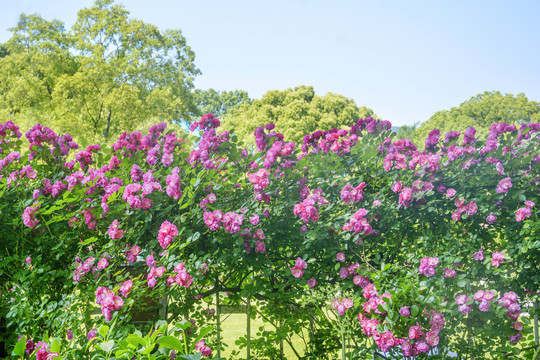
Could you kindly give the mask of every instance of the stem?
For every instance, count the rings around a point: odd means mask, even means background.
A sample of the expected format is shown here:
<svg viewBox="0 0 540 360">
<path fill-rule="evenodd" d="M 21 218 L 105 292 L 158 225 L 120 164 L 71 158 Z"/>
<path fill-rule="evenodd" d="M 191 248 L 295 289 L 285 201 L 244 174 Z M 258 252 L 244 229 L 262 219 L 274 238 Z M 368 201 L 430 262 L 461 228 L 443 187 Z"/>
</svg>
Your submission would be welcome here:
<svg viewBox="0 0 540 360">
<path fill-rule="evenodd" d="M 345 333 L 343 327 L 343 319 L 341 319 L 340 324 L 341 330 L 341 334 L 342 352 L 342 360 L 346 360 L 346 350 L 345 337 Z"/>
<path fill-rule="evenodd" d="M 186 332 L 185 330 L 182 331 L 184 343 L 184 354 L 187 355 L 188 355 L 187 345 Z"/>
</svg>

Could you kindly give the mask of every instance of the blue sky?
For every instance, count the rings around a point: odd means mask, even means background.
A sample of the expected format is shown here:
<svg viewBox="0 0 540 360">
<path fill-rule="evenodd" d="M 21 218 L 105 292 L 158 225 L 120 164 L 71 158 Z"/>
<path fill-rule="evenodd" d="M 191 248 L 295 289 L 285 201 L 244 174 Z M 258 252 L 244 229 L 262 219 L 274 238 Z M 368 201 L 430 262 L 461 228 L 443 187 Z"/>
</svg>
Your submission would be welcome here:
<svg viewBox="0 0 540 360">
<path fill-rule="evenodd" d="M 481 92 L 496 90 L 509 94 L 525 93 L 530 100 L 540 101 L 540 1 L 352 1 L 312 1 L 302 0 L 244 1 L 124 0 L 120 2 L 131 12 L 131 16 L 156 25 L 161 29 L 180 28 L 196 55 L 196 65 L 203 72 L 194 83 L 200 89 L 232 90 L 237 89 L 247 90 L 251 98 L 260 98 L 266 91 L 310 84 L 320 96 L 332 92 L 354 99 L 357 105 L 370 107 L 381 117 L 399 126 L 427 120 L 436 111 L 453 107 Z M 68 28 L 75 22 L 77 10 L 93 5 L 91 0 L 0 0 L 0 42 L 4 42 L 11 36 L 7 29 L 15 25 L 21 13 L 37 13 L 49 20 L 54 18 L 64 21 Z"/>
</svg>

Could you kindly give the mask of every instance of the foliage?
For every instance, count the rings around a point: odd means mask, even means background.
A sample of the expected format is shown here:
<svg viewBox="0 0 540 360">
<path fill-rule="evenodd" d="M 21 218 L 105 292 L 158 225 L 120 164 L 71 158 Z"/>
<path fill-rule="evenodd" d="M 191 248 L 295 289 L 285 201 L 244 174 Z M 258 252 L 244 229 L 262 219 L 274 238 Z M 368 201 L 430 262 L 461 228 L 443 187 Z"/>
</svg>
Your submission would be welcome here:
<svg viewBox="0 0 540 360">
<path fill-rule="evenodd" d="M 86 351 L 88 331 L 112 323 L 109 339 L 124 339 L 135 332 L 136 310 L 157 306 L 158 299 L 168 297 L 167 323 L 192 323 L 194 332 L 215 325 L 213 311 L 216 296 L 221 304 L 246 305 L 251 317 L 257 315 L 273 326 L 252 339 L 257 358 L 276 357 L 276 344 L 296 333 L 306 339 L 306 359 L 337 358 L 362 359 L 377 353 L 397 359 L 416 354 L 418 358 L 449 358 L 453 352 L 472 358 L 531 357 L 537 349 L 532 338 L 533 303 L 539 301 L 538 187 L 540 156 L 540 124 L 493 125 L 486 141 L 478 140 L 472 128 L 462 136 L 451 135 L 441 138 L 437 130 L 429 133 L 427 150 L 421 152 L 408 140 L 393 140 L 389 123 L 370 118 L 361 119 L 342 130 L 317 131 L 305 137 L 301 146 L 289 141 L 270 124 L 255 129 L 255 150 L 242 149 L 236 136 L 227 132 L 217 133 L 221 122 L 210 113 L 191 126 L 198 138 L 198 148 L 192 149 L 163 123 L 150 128 L 148 135 L 124 133 L 112 147 L 91 146 L 70 156 L 76 146 L 68 139 L 38 124 L 21 140 L 16 126 L 9 121 L 2 125 L 0 197 L 1 275 L 0 315 L 7 319 L 9 345 L 15 346 L 18 335 L 51 343 L 57 338 L 64 350 L 69 336 L 73 336 L 64 358 L 89 358 L 94 353 Z M 205 335 L 206 346 L 216 351 L 221 345 L 214 329 Z M 102 315 L 91 316 L 96 308 Z"/>
<path fill-rule="evenodd" d="M 365 107 L 358 107 L 353 100 L 340 95 L 329 93 L 324 96 L 317 96 L 312 86 L 299 86 L 292 89 L 268 91 L 261 99 L 256 99 L 250 104 L 243 104 L 226 114 L 223 119 L 223 129 L 233 131 L 241 141 L 253 144 L 253 131 L 262 124 L 275 123 L 277 131 L 281 132 L 288 141 L 301 142 L 304 135 L 309 134 L 320 128 L 324 129 L 339 128 L 349 125 L 351 119 L 372 116 L 374 111 Z"/>
<path fill-rule="evenodd" d="M 462 133 L 469 127 L 474 127 L 477 131 L 478 138 L 484 139 L 487 137 L 491 125 L 497 123 L 506 122 L 512 124 L 517 124 L 535 122 L 540 121 L 540 103 L 534 101 L 530 101 L 522 92 L 516 96 L 509 94 L 502 94 L 498 91 L 486 92 L 475 96 L 450 110 L 444 110 L 436 112 L 429 120 L 421 124 L 412 128 L 414 134 L 402 134 L 403 139 L 407 137 L 420 146 L 422 146 L 424 140 L 432 129 L 438 128 L 442 134 L 451 131 L 458 131 Z"/>
<path fill-rule="evenodd" d="M 251 104 L 251 100 L 249 97 L 247 92 L 242 90 L 226 91 L 217 91 L 211 88 L 207 90 L 195 89 L 193 92 L 194 101 L 197 106 L 197 112 L 192 117 L 188 119 L 189 124 L 199 120 L 201 116 L 210 113 L 214 114 L 217 117 L 222 117 L 230 110 L 243 104 Z"/>
<path fill-rule="evenodd" d="M 111 139 L 117 138 L 123 131 L 146 130 L 151 124 L 171 119 L 180 119 L 195 110 L 191 92 L 194 78 L 200 72 L 193 64 L 195 56 L 179 30 L 160 31 L 157 27 L 129 17 L 129 12 L 111 0 L 97 0 L 94 6 L 79 11 L 77 20 L 70 30 L 66 30 L 63 23 L 57 20 L 48 21 L 37 15 L 21 15 L 17 26 L 12 29 L 13 36 L 4 46 L 6 51 L 0 59 L 0 114 L 21 123 L 26 131 L 37 121 L 43 124 L 71 134 L 84 145 L 96 142 L 107 143 Z"/>
</svg>

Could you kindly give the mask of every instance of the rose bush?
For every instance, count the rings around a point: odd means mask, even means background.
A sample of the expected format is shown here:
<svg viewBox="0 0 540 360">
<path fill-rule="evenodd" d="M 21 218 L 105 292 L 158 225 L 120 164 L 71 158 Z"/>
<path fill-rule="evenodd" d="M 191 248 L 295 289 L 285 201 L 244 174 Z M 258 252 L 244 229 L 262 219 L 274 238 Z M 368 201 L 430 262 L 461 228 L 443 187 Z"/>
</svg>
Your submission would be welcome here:
<svg viewBox="0 0 540 360">
<path fill-rule="evenodd" d="M 151 127 L 148 134 L 124 133 L 110 150 L 95 144 L 81 151 L 68 135 L 59 135 L 38 124 L 22 137 L 16 125 L 8 121 L 1 126 L 0 206 L 2 246 L 0 275 L 2 279 L 1 317 L 5 319 L 8 348 L 22 335 L 33 342 L 57 340 L 59 357 L 76 358 L 87 356 L 88 332 L 114 321 L 115 338 L 127 337 L 136 327 L 130 320 L 137 309 L 148 307 L 148 299 L 168 298 L 167 322 L 189 321 L 196 329 L 214 321 L 211 315 L 217 294 L 222 302 L 241 304 L 248 297 L 253 300 L 252 316 L 258 315 L 277 330 L 263 332 L 255 350 L 256 357 L 274 357 L 278 343 L 309 328 L 304 357 L 319 359 L 340 352 L 343 358 L 366 358 L 375 352 L 398 357 L 440 358 L 457 353 L 473 357 L 529 355 L 538 350 L 532 339 L 533 303 L 538 302 L 540 278 L 538 202 L 540 124 L 494 124 L 486 141 L 478 140 L 472 127 L 461 138 L 455 132 L 441 139 L 438 130 L 430 132 L 423 151 L 406 139 L 394 140 L 387 121 L 360 119 L 348 129 L 334 129 L 306 135 L 302 144 L 289 143 L 269 124 L 255 131 L 256 149 L 243 149 L 233 134 L 216 132 L 221 122 L 209 113 L 191 126 L 196 145 L 167 131 L 164 123 Z M 220 348 L 214 331 L 209 332 L 203 345 L 212 349 Z M 33 357 L 46 350 L 29 347 Z"/>
</svg>

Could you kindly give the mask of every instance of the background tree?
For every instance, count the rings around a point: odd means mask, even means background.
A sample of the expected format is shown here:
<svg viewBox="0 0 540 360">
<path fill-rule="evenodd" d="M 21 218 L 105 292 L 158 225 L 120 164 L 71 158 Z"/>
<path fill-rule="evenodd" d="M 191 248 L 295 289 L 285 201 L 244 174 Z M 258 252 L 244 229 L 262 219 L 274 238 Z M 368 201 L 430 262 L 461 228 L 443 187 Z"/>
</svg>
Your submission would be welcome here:
<svg viewBox="0 0 540 360">
<path fill-rule="evenodd" d="M 149 123 L 179 120 L 196 109 L 191 92 L 193 88 L 193 78 L 201 72 L 194 66 L 194 54 L 187 44 L 180 30 L 169 30 L 161 32 L 157 27 L 129 17 L 129 12 L 111 0 L 97 0 L 94 6 L 79 11 L 77 20 L 70 31 L 66 31 L 62 22 L 57 20 L 47 21 L 36 15 L 22 15 L 16 27 L 12 29 L 13 37 L 4 45 L 6 56 L 0 58 L 0 115 L 13 117 L 22 124 L 23 129 L 37 120 L 50 127 L 72 134 L 82 143 L 103 142 L 116 138 L 120 131 L 130 131 L 147 127 Z"/>
<path fill-rule="evenodd" d="M 211 113 L 221 119 L 229 110 L 242 104 L 251 104 L 251 100 L 249 97 L 247 92 L 242 90 L 226 91 L 217 91 L 212 88 L 207 90 L 195 89 L 193 92 L 194 101 L 197 106 L 197 111 L 188 120 L 189 122 L 194 121 L 199 121 L 202 116 Z"/>
<path fill-rule="evenodd" d="M 463 135 L 463 131 L 472 126 L 476 128 L 478 137 L 485 139 L 492 124 L 504 122 L 510 124 L 515 124 L 537 122 L 540 120 L 540 103 L 534 101 L 530 101 L 522 92 L 516 96 L 509 94 L 502 94 L 498 91 L 488 92 L 479 94 L 464 102 L 458 107 L 454 107 L 450 110 L 444 110 L 436 112 L 430 119 L 413 130 L 412 134 L 408 134 L 415 144 L 422 147 L 424 146 L 424 141 L 430 131 L 436 128 L 440 130 L 442 136 L 449 131 L 460 131 Z M 398 137 L 406 137 L 407 133 L 398 133 Z"/>
<path fill-rule="evenodd" d="M 340 95 L 329 93 L 322 97 L 315 94 L 314 88 L 310 86 L 299 86 L 292 89 L 269 91 L 260 99 L 253 100 L 252 104 L 243 104 L 233 109 L 223 117 L 223 126 L 226 131 L 234 129 L 239 138 L 248 143 L 254 143 L 253 131 L 259 126 L 269 123 L 274 123 L 277 131 L 283 133 L 286 141 L 302 142 L 303 136 L 313 132 L 320 128 L 329 129 L 349 126 L 354 119 L 372 116 L 374 111 L 366 107 L 358 107 L 353 100 Z"/>
</svg>

